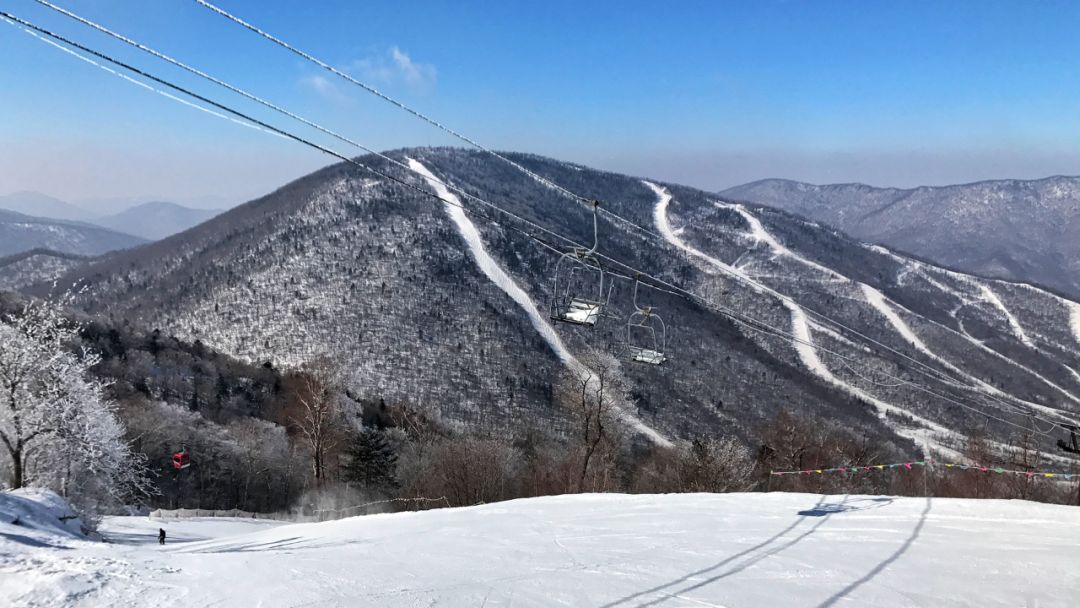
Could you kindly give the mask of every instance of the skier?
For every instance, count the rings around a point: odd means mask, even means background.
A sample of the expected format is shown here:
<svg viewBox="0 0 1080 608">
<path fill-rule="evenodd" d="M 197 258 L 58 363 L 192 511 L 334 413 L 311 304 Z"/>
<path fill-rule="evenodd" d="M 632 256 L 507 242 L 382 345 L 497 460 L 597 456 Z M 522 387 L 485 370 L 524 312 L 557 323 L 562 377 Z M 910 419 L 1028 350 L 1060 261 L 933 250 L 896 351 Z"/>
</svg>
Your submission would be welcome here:
<svg viewBox="0 0 1080 608">
<path fill-rule="evenodd" d="M 166 534 L 165 530 L 163 528 L 159 528 L 158 540 L 160 545 L 164 545 L 165 544 Z"/>
</svg>

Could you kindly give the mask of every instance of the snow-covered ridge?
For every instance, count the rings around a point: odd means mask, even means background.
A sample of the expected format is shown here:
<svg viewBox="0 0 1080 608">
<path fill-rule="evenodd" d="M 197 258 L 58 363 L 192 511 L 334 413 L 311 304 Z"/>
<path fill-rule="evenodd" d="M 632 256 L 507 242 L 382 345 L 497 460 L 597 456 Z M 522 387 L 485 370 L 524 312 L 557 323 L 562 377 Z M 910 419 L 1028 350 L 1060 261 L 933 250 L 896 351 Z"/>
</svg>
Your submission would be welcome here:
<svg viewBox="0 0 1080 608">
<path fill-rule="evenodd" d="M 491 256 L 484 245 L 479 231 L 466 214 L 459 198 L 425 166 L 416 159 L 408 158 L 409 167 L 425 179 L 427 183 L 445 201 L 443 207 L 465 241 L 477 265 L 486 277 L 512 298 L 527 315 L 532 325 L 563 363 L 581 374 L 586 368 L 567 348 L 557 333 L 529 296 Z M 671 442 L 639 419 L 625 411 L 621 411 L 622 418 L 659 445 L 671 446 Z"/>
</svg>

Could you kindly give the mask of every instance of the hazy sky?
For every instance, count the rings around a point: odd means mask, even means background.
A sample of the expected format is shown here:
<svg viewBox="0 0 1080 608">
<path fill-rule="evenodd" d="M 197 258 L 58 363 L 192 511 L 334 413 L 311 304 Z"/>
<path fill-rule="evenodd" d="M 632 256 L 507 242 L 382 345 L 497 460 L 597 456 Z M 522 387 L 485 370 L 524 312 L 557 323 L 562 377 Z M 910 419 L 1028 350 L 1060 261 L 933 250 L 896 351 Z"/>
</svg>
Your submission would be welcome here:
<svg viewBox="0 0 1080 608">
<path fill-rule="evenodd" d="M 341 1 L 215 0 L 225 8 L 495 148 L 539 153 L 596 167 L 719 189 L 767 176 L 818 182 L 860 181 L 878 185 L 905 186 L 1080 173 L 1080 3 L 1061 1 L 885 1 L 597 2 Z M 0 193 L 35 189 L 70 201 L 149 197 L 218 206 L 240 203 L 332 161 L 301 146 L 194 109 L 128 83 L 0 22 Z M 419 121 L 187 0 L 52 0 L 375 148 L 458 143 Z M 11 0 L 5 10 L 301 133 L 307 130 L 42 8 L 32 0 Z"/>
</svg>

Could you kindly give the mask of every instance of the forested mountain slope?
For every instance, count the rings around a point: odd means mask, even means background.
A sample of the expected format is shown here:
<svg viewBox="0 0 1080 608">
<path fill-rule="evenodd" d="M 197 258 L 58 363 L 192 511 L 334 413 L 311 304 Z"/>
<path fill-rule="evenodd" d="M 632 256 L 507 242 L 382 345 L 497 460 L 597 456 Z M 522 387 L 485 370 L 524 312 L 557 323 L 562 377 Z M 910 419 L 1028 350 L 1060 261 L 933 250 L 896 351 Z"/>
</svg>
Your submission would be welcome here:
<svg viewBox="0 0 1080 608">
<path fill-rule="evenodd" d="M 0 257 L 0 290 L 12 290 L 30 286 L 39 283 L 49 282 L 90 261 L 88 257 L 58 252 L 47 249 L 32 249 L 8 256 Z"/>
<path fill-rule="evenodd" d="M 49 219 L 29 216 L 10 211 L 0 210 L 0 256 L 7 256 L 35 249 L 49 249 L 67 254 L 82 255 L 98 255 L 109 251 L 130 248 L 146 242 L 140 238 L 101 227 L 79 222 Z"/>
<path fill-rule="evenodd" d="M 1000 180 L 941 187 L 921 187 L 912 189 L 880 188 L 857 184 L 814 185 L 772 178 L 732 188 L 720 193 L 724 197 L 777 207 L 829 224 L 861 239 L 899 249 L 957 269 L 982 275 L 1046 285 L 1077 298 L 1080 294 L 1080 177 L 1057 176 L 1036 180 Z"/>
<path fill-rule="evenodd" d="M 1036 288 L 959 274 L 857 242 L 842 234 L 775 209 L 729 203 L 710 193 L 590 169 L 533 156 L 511 155 L 530 169 L 651 230 L 653 235 L 605 218 L 600 225 L 599 252 L 709 298 L 712 307 L 644 287 L 640 298 L 668 321 L 669 362 L 660 367 L 623 362 L 636 402 L 625 414 L 643 437 L 682 439 L 726 427 L 748 434 L 779 409 L 826 415 L 878 439 L 931 444 L 945 452 L 959 445 L 956 433 L 982 429 L 997 442 L 1009 442 L 1032 427 L 1080 417 L 1080 305 Z M 409 403 L 439 413 L 447 422 L 493 430 L 566 422 L 551 400 L 553 383 L 568 360 L 593 348 L 616 350 L 621 356 L 634 283 L 616 281 L 608 317 L 594 330 L 548 323 L 546 314 L 557 256 L 512 229 L 537 230 L 507 216 L 488 221 L 491 210 L 460 196 L 465 214 L 420 192 L 342 164 L 321 170 L 180 235 L 114 256 L 68 276 L 87 288 L 79 302 L 88 311 L 202 343 L 245 359 L 292 366 L 327 353 L 349 371 L 356 395 Z M 568 237 L 590 245 L 593 231 L 589 209 L 495 158 L 458 149 L 412 149 L 390 153 L 420 171 L 411 173 L 371 156 L 361 159 L 427 192 L 439 187 L 425 171 Z M 753 330 L 716 311 L 720 306 L 762 323 Z M 815 316 L 814 310 L 836 318 L 845 328 Z M 1037 436 L 1049 450 L 1055 433 Z"/>
</svg>

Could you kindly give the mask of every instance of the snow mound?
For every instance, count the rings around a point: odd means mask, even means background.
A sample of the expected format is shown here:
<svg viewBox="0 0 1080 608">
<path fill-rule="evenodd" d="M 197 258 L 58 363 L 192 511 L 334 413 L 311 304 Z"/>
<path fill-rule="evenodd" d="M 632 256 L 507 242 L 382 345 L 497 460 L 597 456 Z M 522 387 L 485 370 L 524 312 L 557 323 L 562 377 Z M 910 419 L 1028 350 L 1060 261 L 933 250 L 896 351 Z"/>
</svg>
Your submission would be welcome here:
<svg viewBox="0 0 1080 608">
<path fill-rule="evenodd" d="M 63 537 L 85 539 L 82 522 L 68 503 L 57 494 L 49 490 L 33 488 L 26 488 L 17 490 L 0 492 L 0 532 L 8 538 L 12 535 L 32 533 L 36 536 L 40 534 L 55 535 Z"/>
</svg>

